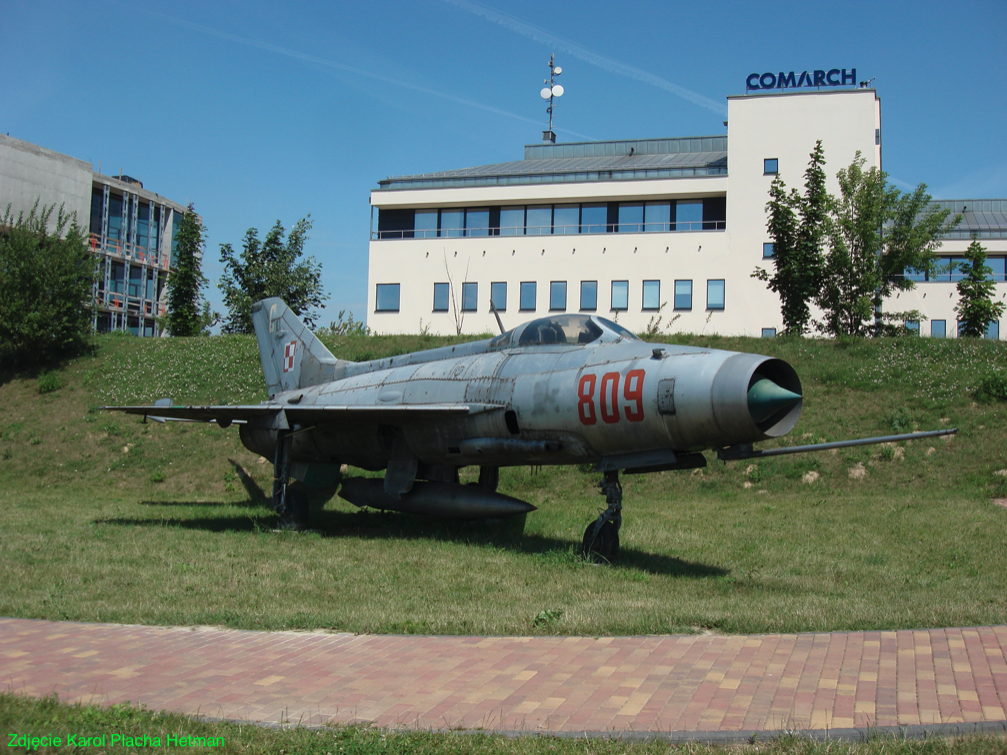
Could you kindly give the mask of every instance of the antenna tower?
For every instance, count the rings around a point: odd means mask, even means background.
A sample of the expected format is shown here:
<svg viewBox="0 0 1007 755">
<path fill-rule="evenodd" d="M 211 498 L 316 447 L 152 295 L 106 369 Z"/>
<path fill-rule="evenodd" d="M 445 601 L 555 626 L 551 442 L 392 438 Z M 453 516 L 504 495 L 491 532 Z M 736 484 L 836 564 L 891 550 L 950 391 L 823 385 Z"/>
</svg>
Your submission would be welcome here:
<svg viewBox="0 0 1007 755">
<path fill-rule="evenodd" d="M 563 95 L 564 91 L 563 86 L 555 82 L 555 78 L 562 73 L 562 68 L 554 64 L 554 54 L 551 54 L 549 63 L 550 77 L 543 82 L 548 85 L 540 91 L 540 95 L 543 99 L 548 100 L 549 104 L 546 111 L 549 117 L 549 121 L 548 130 L 542 132 L 543 141 L 555 143 L 556 136 L 553 130 L 553 105 L 554 99 Z"/>
</svg>

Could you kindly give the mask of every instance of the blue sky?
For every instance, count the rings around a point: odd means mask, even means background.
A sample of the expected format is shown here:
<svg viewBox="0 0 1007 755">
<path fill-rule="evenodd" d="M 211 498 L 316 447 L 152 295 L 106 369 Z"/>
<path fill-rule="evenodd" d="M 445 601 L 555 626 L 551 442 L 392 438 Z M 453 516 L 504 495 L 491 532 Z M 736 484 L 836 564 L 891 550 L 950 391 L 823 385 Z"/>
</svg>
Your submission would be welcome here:
<svg viewBox="0 0 1007 755">
<path fill-rule="evenodd" d="M 246 228 L 268 229 L 279 218 L 287 228 L 310 211 L 316 225 L 305 250 L 321 262 L 329 303 L 319 323 L 329 323 L 341 308 L 365 317 L 369 192 L 380 178 L 520 159 L 524 143 L 537 143 L 547 120 L 539 90 L 553 52 L 567 93 L 557 102 L 554 126 L 560 141 L 722 135 L 728 94 L 743 94 L 745 77 L 752 72 L 856 67 L 859 79 L 873 78 L 882 100 L 885 170 L 901 189 L 925 182 L 936 198 L 1007 198 L 1007 103 L 1001 82 L 1006 58 L 1007 3 L 1002 0 L 948 2 L 647 2 L 448 0 L 265 3 L 254 0 L 167 0 L 157 5 L 95 0 L 83 3 L 42 0 L 0 0 L 0 132 L 93 162 L 109 175 L 123 171 L 173 200 L 193 202 L 209 230 L 204 271 L 211 282 L 209 297 L 219 311 L 219 244 L 239 245 Z"/>
</svg>

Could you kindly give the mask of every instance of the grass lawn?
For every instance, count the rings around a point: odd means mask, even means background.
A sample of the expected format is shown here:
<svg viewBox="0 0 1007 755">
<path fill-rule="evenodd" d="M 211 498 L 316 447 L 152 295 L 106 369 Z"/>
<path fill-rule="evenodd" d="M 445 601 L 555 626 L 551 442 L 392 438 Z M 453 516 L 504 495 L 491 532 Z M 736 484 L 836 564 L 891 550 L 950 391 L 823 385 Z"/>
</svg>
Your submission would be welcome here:
<svg viewBox="0 0 1007 755">
<path fill-rule="evenodd" d="M 158 746 L 176 748 L 180 738 L 185 742 L 214 741 L 212 746 L 199 748 L 201 752 L 238 753 L 296 753 L 300 755 L 409 755 L 467 753 L 530 755 L 653 755 L 672 753 L 683 755 L 925 755 L 1003 755 L 1007 750 L 1004 738 L 996 735 L 914 739 L 878 734 L 862 742 L 817 741 L 798 735 L 781 735 L 749 744 L 717 746 L 696 743 L 674 746 L 659 740 L 579 739 L 532 735 L 514 739 L 480 732 L 393 732 L 366 727 L 272 728 L 208 721 L 184 715 L 154 712 L 124 704 L 107 707 L 62 704 L 52 698 L 35 700 L 0 692 L 0 725 L 8 736 L 5 742 L 18 735 L 59 738 L 60 746 L 42 746 L 30 751 L 41 753 L 82 751 L 98 755 L 109 752 L 136 752 L 138 748 L 112 744 L 112 736 L 148 737 L 148 743 L 157 738 Z M 66 744 L 70 735 L 78 746 L 82 738 L 104 735 L 104 744 L 75 748 Z M 27 753 L 27 748 L 9 747 L 8 753 Z"/>
<path fill-rule="evenodd" d="M 1007 622 L 1007 509 L 993 502 L 1007 495 L 1007 405 L 976 403 L 971 396 L 981 378 L 1007 370 L 1007 344 L 911 338 L 860 342 L 679 337 L 680 342 L 779 355 L 794 364 L 805 387 L 805 414 L 784 445 L 957 426 L 955 438 L 725 464 L 712 460 L 705 470 L 626 477 L 622 554 L 615 566 L 589 566 L 576 556 L 583 529 L 604 503 L 594 487 L 600 476 L 577 468 L 503 469 L 500 490 L 539 506 L 522 523 L 451 522 L 357 509 L 337 498 L 315 508 L 312 534 L 277 533 L 262 491 L 269 489 L 272 467 L 240 447 L 236 430 L 181 423 L 159 424 L 96 410 L 101 404 L 149 402 L 168 395 L 178 403 L 253 402 L 265 397 L 254 338 L 144 339 L 99 337 L 95 353 L 64 366 L 53 376 L 0 374 L 0 616 L 177 625 L 210 624 L 253 629 L 322 628 L 359 632 L 610 635 L 680 632 L 793 632 L 995 624 Z M 342 338 L 328 344 L 344 359 L 374 358 L 458 340 L 418 337 Z"/>
</svg>

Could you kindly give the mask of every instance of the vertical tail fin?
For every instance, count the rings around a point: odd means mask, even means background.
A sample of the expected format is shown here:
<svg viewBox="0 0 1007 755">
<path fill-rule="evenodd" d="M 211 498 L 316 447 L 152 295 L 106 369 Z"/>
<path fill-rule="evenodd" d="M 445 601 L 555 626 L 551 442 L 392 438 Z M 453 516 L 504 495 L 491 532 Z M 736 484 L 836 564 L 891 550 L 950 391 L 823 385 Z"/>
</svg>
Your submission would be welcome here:
<svg viewBox="0 0 1007 755">
<path fill-rule="evenodd" d="M 270 397 L 279 393 L 335 380 L 342 376 L 346 362 L 336 359 L 280 298 L 270 298 L 254 303 L 251 308 L 251 315 L 257 339 L 265 379 Z"/>
</svg>

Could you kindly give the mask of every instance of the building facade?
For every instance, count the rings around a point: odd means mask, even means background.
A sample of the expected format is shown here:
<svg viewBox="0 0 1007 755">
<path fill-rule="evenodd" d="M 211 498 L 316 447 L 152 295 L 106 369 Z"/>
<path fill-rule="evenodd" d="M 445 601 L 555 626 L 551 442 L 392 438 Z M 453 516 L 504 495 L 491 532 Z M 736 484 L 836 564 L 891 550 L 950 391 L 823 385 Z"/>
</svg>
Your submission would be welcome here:
<svg viewBox="0 0 1007 755">
<path fill-rule="evenodd" d="M 819 138 L 824 144 L 829 192 L 839 193 L 835 174 L 861 153 L 868 167 L 881 167 L 881 106 L 874 89 L 789 92 L 728 97 L 727 135 L 684 138 L 529 145 L 521 161 L 382 180 L 371 194 L 372 218 L 369 257 L 368 325 L 376 332 L 496 332 L 495 307 L 507 328 L 549 312 L 597 312 L 639 333 L 646 330 L 773 336 L 782 328 L 779 300 L 752 272 L 772 264 L 765 209 L 771 180 L 779 174 L 789 187 L 802 188 L 809 156 Z M 1007 200 L 966 200 L 947 203 L 964 217 L 962 225 L 943 242 L 942 256 L 958 257 L 977 232 L 991 257 L 999 299 L 1007 295 L 1004 260 L 1007 255 Z M 892 310 L 920 310 L 928 319 L 921 333 L 954 336 L 955 275 L 948 273 L 885 305 Z M 1000 336 L 997 323 L 990 334 Z"/>
<path fill-rule="evenodd" d="M 20 140 L 0 135 L 0 216 L 9 206 L 12 217 L 29 213 L 37 201 L 40 207 L 53 205 L 75 215 L 79 225 L 89 232 L 89 244 L 99 266 L 99 274 L 94 290 L 95 304 L 94 328 L 99 332 L 120 331 L 142 336 L 160 335 L 156 318 L 165 315 L 167 277 L 173 268 L 176 231 L 186 207 L 143 188 L 139 181 L 128 176 L 107 176 L 95 171 L 90 163 Z"/>
</svg>

